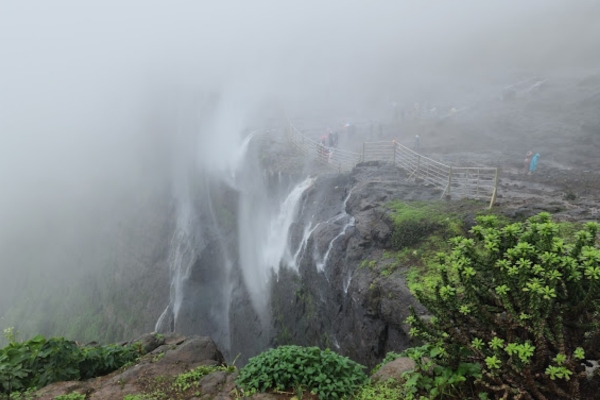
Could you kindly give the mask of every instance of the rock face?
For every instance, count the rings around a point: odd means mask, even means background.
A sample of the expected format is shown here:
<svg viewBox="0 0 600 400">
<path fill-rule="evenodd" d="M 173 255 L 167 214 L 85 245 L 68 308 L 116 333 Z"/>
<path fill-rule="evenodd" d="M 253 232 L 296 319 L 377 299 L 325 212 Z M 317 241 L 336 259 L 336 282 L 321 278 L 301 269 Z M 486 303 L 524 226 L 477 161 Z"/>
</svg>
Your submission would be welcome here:
<svg viewBox="0 0 600 400">
<path fill-rule="evenodd" d="M 393 225 L 385 204 L 393 199 L 420 200 L 438 199 L 440 195 L 427 187 L 406 181 L 399 170 L 391 166 L 372 163 L 359 166 L 350 174 L 321 176 L 307 193 L 297 222 L 292 228 L 292 267 L 281 270 L 278 281 L 273 287 L 273 317 L 277 333 L 275 344 L 296 344 L 329 347 L 369 367 L 375 366 L 388 351 L 398 351 L 411 345 L 404 322 L 411 304 L 421 313 L 425 311 L 412 296 L 401 273 L 397 272 L 381 280 L 367 268 L 361 268 L 361 263 L 390 248 Z"/>
</svg>

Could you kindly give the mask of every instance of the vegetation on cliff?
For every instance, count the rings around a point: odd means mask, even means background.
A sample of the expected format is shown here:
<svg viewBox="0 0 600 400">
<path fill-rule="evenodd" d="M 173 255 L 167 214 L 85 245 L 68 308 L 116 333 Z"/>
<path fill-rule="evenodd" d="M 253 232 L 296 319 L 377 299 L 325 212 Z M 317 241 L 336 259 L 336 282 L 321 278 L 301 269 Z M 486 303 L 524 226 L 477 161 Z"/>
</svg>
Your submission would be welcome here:
<svg viewBox="0 0 600 400">
<path fill-rule="evenodd" d="M 53 338 L 47 339 L 42 336 L 37 336 L 25 342 L 19 342 L 15 340 L 11 329 L 6 329 L 5 334 L 11 343 L 0 350 L 0 395 L 4 394 L 9 395 L 14 392 L 19 392 L 41 387 L 54 382 L 71 380 L 88 379 L 109 373 L 133 361 L 141 354 L 142 350 L 138 344 L 131 345 L 79 346 L 75 343 L 62 338 Z"/>
<path fill-rule="evenodd" d="M 247 365 L 241 369 L 237 382 L 249 394 L 271 390 L 283 390 L 290 389 L 300 392 L 306 390 L 318 395 L 320 399 L 339 399 L 351 395 L 362 385 L 366 383 L 367 377 L 363 371 L 364 367 L 349 359 L 333 352 L 328 349 L 323 351 L 316 347 L 282 346 L 275 349 L 271 349 L 251 359 Z"/>
<path fill-rule="evenodd" d="M 464 397 L 466 388 L 497 398 L 545 399 L 550 398 L 580 399 L 592 385 L 597 385 L 598 377 L 589 380 L 581 363 L 587 358 L 597 357 L 600 334 L 600 252 L 596 245 L 598 224 L 590 223 L 571 237 L 561 238 L 559 225 L 551 221 L 550 214 L 541 214 L 523 223 L 515 223 L 501 226 L 495 216 L 482 216 L 477 219 L 479 224 L 471 230 L 472 238 L 458 237 L 451 240 L 452 250 L 448 253 L 440 253 L 435 266 L 439 279 L 434 279 L 431 290 L 417 290 L 416 295 L 434 317 L 427 319 L 419 318 L 414 311 L 407 321 L 412 325 L 411 334 L 435 347 L 436 366 L 457 370 L 467 363 L 476 363 L 482 372 L 456 388 Z M 423 372 L 430 373 L 436 369 L 432 365 Z M 429 392 L 424 385 L 420 391 Z"/>
</svg>

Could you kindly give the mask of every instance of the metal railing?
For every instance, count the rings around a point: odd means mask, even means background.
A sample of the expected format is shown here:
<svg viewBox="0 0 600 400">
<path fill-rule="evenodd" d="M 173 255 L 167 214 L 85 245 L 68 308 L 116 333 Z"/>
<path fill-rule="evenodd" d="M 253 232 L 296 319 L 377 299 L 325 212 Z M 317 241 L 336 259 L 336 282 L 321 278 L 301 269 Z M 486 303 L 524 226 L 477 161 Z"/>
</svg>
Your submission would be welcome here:
<svg viewBox="0 0 600 400">
<path fill-rule="evenodd" d="M 308 137 L 303 134 L 289 122 L 287 129 L 289 137 L 293 145 L 308 156 L 340 172 L 352 170 L 362 159 L 362 155 L 358 153 L 325 146 L 319 142 Z"/>
<path fill-rule="evenodd" d="M 378 161 L 392 164 L 402 169 L 409 175 L 407 179 L 414 179 L 434 187 L 442 192 L 441 197 L 482 200 L 489 201 L 489 207 L 492 207 L 496 199 L 498 180 L 498 168 L 482 167 L 458 167 L 447 165 L 424 156 L 401 144 L 394 141 L 376 142 L 364 142 L 362 154 L 328 147 L 306 136 L 289 122 L 287 129 L 291 143 L 312 158 L 341 172 L 351 170 L 360 162 Z"/>
</svg>

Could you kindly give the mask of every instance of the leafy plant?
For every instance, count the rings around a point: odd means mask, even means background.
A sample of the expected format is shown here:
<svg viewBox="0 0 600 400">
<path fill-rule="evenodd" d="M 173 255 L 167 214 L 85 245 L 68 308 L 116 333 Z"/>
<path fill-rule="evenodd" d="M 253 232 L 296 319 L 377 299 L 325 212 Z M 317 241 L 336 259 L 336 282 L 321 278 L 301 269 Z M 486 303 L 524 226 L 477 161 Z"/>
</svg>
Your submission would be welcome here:
<svg viewBox="0 0 600 400">
<path fill-rule="evenodd" d="M 308 391 L 318 395 L 321 399 L 338 399 L 351 394 L 367 381 L 367 377 L 363 371 L 364 367 L 359 364 L 328 349 L 323 351 L 316 347 L 281 346 L 262 353 L 250 359 L 247 365 L 240 370 L 237 382 L 247 393 L 264 392 L 271 390 L 280 390 L 304 388 Z"/>
<path fill-rule="evenodd" d="M 403 399 L 405 398 L 404 391 L 401 384 L 399 382 L 392 380 L 385 381 L 387 382 L 368 383 L 362 386 L 352 397 L 353 400 L 380 400 Z"/>
<path fill-rule="evenodd" d="M 596 246 L 597 224 L 589 223 L 570 240 L 559 238 L 559 225 L 551 221 L 550 214 L 543 213 L 523 223 L 516 223 L 500 227 L 497 218 L 491 216 L 477 217 L 478 225 L 472 228 L 473 238 L 458 237 L 450 240 L 453 248 L 449 254 L 439 254 L 436 267 L 439 274 L 431 292 L 417 291 L 416 296 L 435 317 L 428 321 L 419 318 L 413 309 L 408 320 L 412 327 L 411 334 L 437 346 L 444 352 L 438 364 L 455 368 L 463 363 L 478 363 L 482 373 L 475 383 L 497 398 L 545 399 L 549 398 L 580 399 L 582 386 L 589 383 L 579 365 L 586 355 L 597 355 L 600 342 L 600 251 Z"/>
<path fill-rule="evenodd" d="M 86 346 L 81 347 L 63 338 L 53 338 L 47 339 L 42 336 L 37 336 L 28 341 L 19 343 L 14 341 L 0 350 L 0 393 L 8 394 L 24 391 L 30 388 L 41 387 L 53 382 L 68 380 L 87 379 L 108 373 L 118 368 L 122 365 L 137 358 L 141 352 L 141 348 L 135 345 L 123 346 L 111 345 L 94 347 Z"/>
<path fill-rule="evenodd" d="M 8 327 L 3 330 L 3 335 L 9 343 L 12 343 L 17 342 L 17 338 L 20 332 L 16 331 L 14 327 Z"/>
<path fill-rule="evenodd" d="M 475 379 L 481 376 L 480 366 L 475 363 L 461 363 L 456 367 L 443 365 L 445 354 L 444 350 L 437 346 L 428 344 L 418 347 L 410 348 L 400 353 L 388 352 L 382 363 L 374 368 L 373 374 L 384 365 L 401 357 L 410 357 L 415 363 L 414 370 L 405 372 L 400 379 L 391 381 L 368 385 L 361 391 L 362 399 L 374 399 L 395 398 L 409 400 L 417 399 L 421 400 L 430 399 L 463 399 L 467 397 L 464 391 L 464 383 Z M 395 397 L 380 397 L 378 393 L 385 393 L 389 396 L 393 393 Z M 367 398 L 366 393 L 374 396 Z"/>
<path fill-rule="evenodd" d="M 73 393 L 62 395 L 57 396 L 52 400 L 85 400 L 86 396 L 84 394 L 76 393 L 78 392 L 73 392 Z"/>
<path fill-rule="evenodd" d="M 190 371 L 181 374 L 177 376 L 172 386 L 176 391 L 180 392 L 184 392 L 189 389 L 193 387 L 197 387 L 201 379 L 205 376 L 211 373 L 218 371 L 234 372 L 236 367 L 214 366 L 206 366 L 202 365 Z"/>
<path fill-rule="evenodd" d="M 149 399 L 148 397 L 141 395 L 133 395 L 129 394 L 124 397 L 123 400 L 145 400 Z"/>
<path fill-rule="evenodd" d="M 207 375 L 220 371 L 230 374 L 236 371 L 236 367 L 232 365 L 231 366 L 221 365 L 203 365 L 175 376 L 142 377 L 137 383 L 143 393 L 124 398 L 124 400 L 179 400 L 188 399 L 192 397 L 199 397 L 202 393 L 200 387 L 200 381 Z"/>
</svg>

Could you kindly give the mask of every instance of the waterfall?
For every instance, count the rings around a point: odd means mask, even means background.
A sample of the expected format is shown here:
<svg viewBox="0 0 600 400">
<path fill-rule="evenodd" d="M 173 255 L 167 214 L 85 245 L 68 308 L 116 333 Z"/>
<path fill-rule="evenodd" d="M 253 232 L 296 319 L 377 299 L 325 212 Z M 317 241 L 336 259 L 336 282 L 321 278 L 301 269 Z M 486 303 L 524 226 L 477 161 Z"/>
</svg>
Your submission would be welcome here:
<svg viewBox="0 0 600 400">
<path fill-rule="evenodd" d="M 167 263 L 169 268 L 170 286 L 169 303 L 157 321 L 155 331 L 173 331 L 176 327 L 177 319 L 183 299 L 183 286 L 185 281 L 189 276 L 191 267 L 197 256 L 194 229 L 200 229 L 199 224 L 194 224 L 195 214 L 191 194 L 189 177 L 190 166 L 193 161 L 193 155 L 186 143 L 190 138 L 190 125 L 185 117 L 185 110 L 181 108 L 176 111 L 175 119 L 176 127 L 176 141 L 174 151 L 177 155 L 175 158 L 172 191 L 175 202 L 175 210 L 176 216 L 175 227 L 169 245 Z"/>
<path fill-rule="evenodd" d="M 298 205 L 302 195 L 307 188 L 312 184 L 313 178 L 307 178 L 293 189 L 282 204 L 280 211 L 276 218 L 272 222 L 268 234 L 267 242 L 264 251 L 265 265 L 277 271 L 279 267 L 279 263 L 286 255 L 289 260 L 289 230 L 297 215 Z"/>
<path fill-rule="evenodd" d="M 233 304 L 246 301 L 255 313 L 263 327 L 269 326 L 270 318 L 269 300 L 270 294 L 269 281 L 278 271 L 281 261 L 293 265 L 299 254 L 293 254 L 290 245 L 290 228 L 304 207 L 303 194 L 313 184 L 314 178 L 308 178 L 291 188 L 283 188 L 280 174 L 274 175 L 277 190 L 269 190 L 268 179 L 258 160 L 258 152 L 249 144 L 260 131 L 252 131 L 242 139 L 232 141 L 229 151 L 216 165 L 211 165 L 206 150 L 194 153 L 194 147 L 189 145 L 191 137 L 198 141 L 203 137 L 193 133 L 201 123 L 182 124 L 178 114 L 178 124 L 183 141 L 178 149 L 181 155 L 174 166 L 173 195 L 175 202 L 175 225 L 169 246 L 167 258 L 170 274 L 170 292 L 168 305 L 156 323 L 156 330 L 163 332 L 176 330 L 185 333 L 211 334 L 224 351 L 233 350 L 239 338 L 230 311 Z M 235 193 L 236 199 L 228 198 L 229 209 L 236 217 L 234 231 L 223 231 L 222 219 L 223 205 L 217 202 Z M 304 247 L 316 225 L 308 231 L 300 246 Z M 209 124 L 207 130 L 220 124 Z M 239 287 L 240 277 L 244 287 Z M 231 203 L 238 209 L 231 210 Z M 246 323 L 253 323 L 250 316 Z"/>
<path fill-rule="evenodd" d="M 155 331 L 170 331 L 176 328 L 177 318 L 183 298 L 183 286 L 185 279 L 189 278 L 190 269 L 197 257 L 192 223 L 193 219 L 193 211 L 189 197 L 189 190 L 186 185 L 183 189 L 183 198 L 178 199 L 176 226 L 170 241 L 167 259 L 167 263 L 169 267 L 170 279 L 170 297 L 168 305 L 159 318 L 156 324 Z"/>
<path fill-rule="evenodd" d="M 305 228 L 303 233 L 303 237 L 299 245 L 297 250 L 292 257 L 288 259 L 288 265 L 293 268 L 297 270 L 299 260 L 301 259 L 306 248 L 307 243 L 310 238 L 312 234 L 321 224 L 320 222 L 313 227 L 311 221 Z"/>
<path fill-rule="evenodd" d="M 245 197 L 241 202 L 241 208 L 239 226 L 240 251 L 242 270 L 245 282 L 255 309 L 263 317 L 268 318 L 268 305 L 269 289 L 267 285 L 272 273 L 277 273 L 282 260 L 287 260 L 291 259 L 289 247 L 289 230 L 297 215 L 302 194 L 311 186 L 314 180 L 313 178 L 307 178 L 293 188 L 281 204 L 280 209 L 274 212 L 265 197 L 264 192 L 256 191 L 256 187 L 246 192 Z"/>
<path fill-rule="evenodd" d="M 349 199 L 352 193 L 351 189 L 343 202 L 341 210 L 342 214 L 337 216 L 332 220 L 336 221 L 349 216 L 348 222 L 344 225 L 339 233 L 331 240 L 325 253 L 322 260 L 316 263 L 317 268 L 320 272 L 324 272 L 331 251 L 335 242 L 342 236 L 346 234 L 347 229 L 354 226 L 355 222 L 355 218 L 349 215 L 346 211 L 346 206 Z"/>
</svg>

